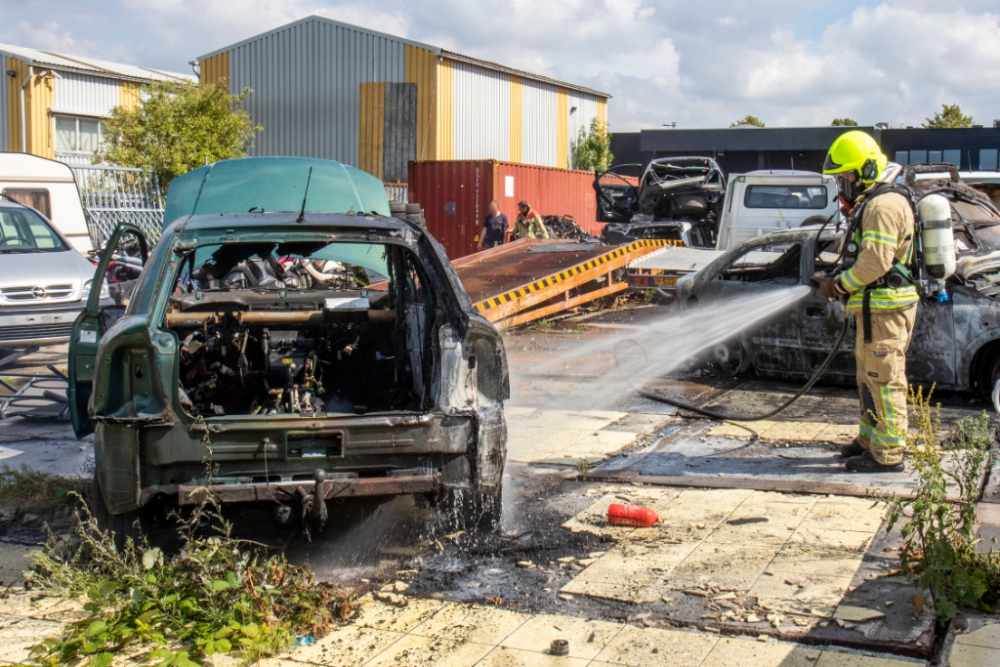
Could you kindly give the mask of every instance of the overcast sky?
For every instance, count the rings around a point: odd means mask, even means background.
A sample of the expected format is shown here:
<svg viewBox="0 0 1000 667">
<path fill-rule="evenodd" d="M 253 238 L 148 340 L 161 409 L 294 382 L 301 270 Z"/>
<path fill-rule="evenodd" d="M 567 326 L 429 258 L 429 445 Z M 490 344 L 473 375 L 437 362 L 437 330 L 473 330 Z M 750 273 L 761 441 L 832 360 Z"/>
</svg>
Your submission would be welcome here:
<svg viewBox="0 0 1000 667">
<path fill-rule="evenodd" d="M 723 127 L 749 113 L 773 126 L 827 126 L 835 116 L 849 116 L 864 124 L 917 125 L 944 103 L 956 103 L 987 127 L 1000 113 L 1000 4 L 995 0 L 918 0 L 875 2 L 848 0 L 688 0 L 684 1 L 616 0 L 253 0 L 238 2 L 215 0 L 0 0 L 0 42 L 190 73 L 188 62 L 200 55 L 314 13 L 610 92 L 609 117 L 612 131 L 630 131 L 675 122 L 679 128 Z"/>
</svg>

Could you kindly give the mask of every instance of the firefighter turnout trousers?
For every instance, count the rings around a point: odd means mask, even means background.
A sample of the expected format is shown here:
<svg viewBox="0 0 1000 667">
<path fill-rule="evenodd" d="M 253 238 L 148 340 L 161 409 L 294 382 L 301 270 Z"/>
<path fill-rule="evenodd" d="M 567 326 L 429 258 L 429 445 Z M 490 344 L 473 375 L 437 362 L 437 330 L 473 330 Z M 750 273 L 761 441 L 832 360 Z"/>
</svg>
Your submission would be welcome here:
<svg viewBox="0 0 1000 667">
<path fill-rule="evenodd" d="M 856 345 L 857 378 L 861 408 L 859 442 L 879 464 L 892 465 L 902 462 L 908 428 L 906 361 L 905 354 L 911 339 L 917 311 L 917 303 L 901 308 L 871 310 L 871 343 L 865 344 L 863 330 L 863 312 L 855 310 L 857 340 Z"/>
</svg>

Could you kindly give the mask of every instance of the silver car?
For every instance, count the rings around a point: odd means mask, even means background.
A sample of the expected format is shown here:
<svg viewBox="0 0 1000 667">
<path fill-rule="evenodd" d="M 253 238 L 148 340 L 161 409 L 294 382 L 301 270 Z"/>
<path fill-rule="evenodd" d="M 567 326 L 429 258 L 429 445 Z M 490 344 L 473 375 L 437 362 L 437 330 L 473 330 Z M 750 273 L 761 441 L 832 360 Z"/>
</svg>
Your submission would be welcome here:
<svg viewBox="0 0 1000 667">
<path fill-rule="evenodd" d="M 29 347 L 64 343 L 68 341 L 75 320 L 86 304 L 94 276 L 94 264 L 78 252 L 62 234 L 37 210 L 7 199 L 0 199 L 0 358 L 15 350 Z M 107 282 L 102 281 L 100 299 L 109 299 Z"/>
</svg>

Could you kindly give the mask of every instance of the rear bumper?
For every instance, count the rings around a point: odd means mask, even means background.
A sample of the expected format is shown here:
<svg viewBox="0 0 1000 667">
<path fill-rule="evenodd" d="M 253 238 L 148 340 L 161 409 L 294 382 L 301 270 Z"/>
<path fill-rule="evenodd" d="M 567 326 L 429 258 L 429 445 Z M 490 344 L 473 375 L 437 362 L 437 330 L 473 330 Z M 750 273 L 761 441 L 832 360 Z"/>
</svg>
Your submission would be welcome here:
<svg viewBox="0 0 1000 667">
<path fill-rule="evenodd" d="M 177 487 L 177 501 L 179 505 L 194 505 L 206 499 L 206 493 L 211 495 L 219 503 L 235 503 L 284 500 L 313 493 L 315 481 L 302 480 L 293 482 L 225 484 L 203 487 L 182 485 Z M 439 488 L 438 475 L 425 475 L 330 479 L 323 482 L 325 500 L 371 496 L 386 496 L 412 494 L 435 493 Z M 162 492 L 158 488 L 154 493 Z"/>
</svg>

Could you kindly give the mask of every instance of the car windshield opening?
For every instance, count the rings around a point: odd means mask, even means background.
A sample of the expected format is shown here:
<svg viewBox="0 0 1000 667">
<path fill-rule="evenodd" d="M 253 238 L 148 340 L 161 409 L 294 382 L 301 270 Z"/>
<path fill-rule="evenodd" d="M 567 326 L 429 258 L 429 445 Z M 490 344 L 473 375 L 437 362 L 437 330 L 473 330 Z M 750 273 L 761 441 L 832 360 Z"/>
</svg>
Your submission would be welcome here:
<svg viewBox="0 0 1000 667">
<path fill-rule="evenodd" d="M 69 250 L 60 238 L 38 214 L 28 208 L 5 208 L 0 210 L 0 253 L 51 252 L 60 252 Z"/>
<path fill-rule="evenodd" d="M 314 242 L 239 242 L 200 246 L 189 252 L 182 262 L 163 324 L 180 338 L 180 397 L 188 412 L 197 416 L 250 415 L 302 415 L 424 410 L 429 406 L 436 320 L 436 303 L 420 259 L 407 248 L 388 244 Z"/>
</svg>

